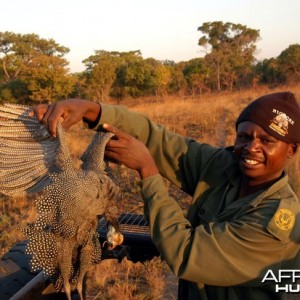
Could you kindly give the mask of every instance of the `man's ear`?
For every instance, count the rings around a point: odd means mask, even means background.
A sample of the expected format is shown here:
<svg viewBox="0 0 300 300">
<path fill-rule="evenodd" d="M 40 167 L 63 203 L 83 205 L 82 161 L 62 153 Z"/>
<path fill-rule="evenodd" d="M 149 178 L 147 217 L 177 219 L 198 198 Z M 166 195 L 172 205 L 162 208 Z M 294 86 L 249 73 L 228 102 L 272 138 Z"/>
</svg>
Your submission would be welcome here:
<svg viewBox="0 0 300 300">
<path fill-rule="evenodd" d="M 289 144 L 290 148 L 289 146 L 288 156 L 286 157 L 291 158 L 296 154 L 296 153 L 298 150 L 298 144 L 296 143 L 292 143 L 294 144 Z"/>
</svg>

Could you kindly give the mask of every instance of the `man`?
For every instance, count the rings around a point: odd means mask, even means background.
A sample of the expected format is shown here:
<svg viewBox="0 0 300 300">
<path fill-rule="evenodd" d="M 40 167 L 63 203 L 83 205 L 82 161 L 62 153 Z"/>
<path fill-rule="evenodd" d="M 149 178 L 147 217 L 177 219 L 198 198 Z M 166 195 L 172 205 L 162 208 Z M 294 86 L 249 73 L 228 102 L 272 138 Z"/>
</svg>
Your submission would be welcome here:
<svg viewBox="0 0 300 300">
<path fill-rule="evenodd" d="M 188 139 L 167 131 L 164 127 L 155 124 L 145 116 L 129 111 L 125 108 L 79 100 L 66 100 L 50 106 L 42 105 L 35 108 L 34 113 L 40 121 L 46 125 L 51 133 L 55 136 L 57 121 L 63 116 L 63 126 L 67 128 L 82 119 L 94 130 L 99 130 L 103 124 L 105 129 L 114 133 L 117 137 L 109 142 L 105 153 L 107 157 L 114 159 L 137 171 L 141 178 L 141 189 L 145 205 L 144 210 L 149 222 L 153 241 L 171 269 L 179 278 L 178 299 L 281 299 L 283 294 L 276 281 L 279 270 L 300 270 L 300 207 L 299 200 L 288 184 L 288 178 L 284 170 L 287 160 L 295 155 L 300 138 L 300 109 L 293 94 L 286 92 L 272 94 L 260 97 L 242 111 L 236 122 L 237 135 L 234 147 L 217 148 Z M 169 195 L 162 178 L 164 177 L 194 197 L 186 218 L 176 202 Z M 292 283 L 293 279 L 286 279 L 286 283 Z"/>
</svg>

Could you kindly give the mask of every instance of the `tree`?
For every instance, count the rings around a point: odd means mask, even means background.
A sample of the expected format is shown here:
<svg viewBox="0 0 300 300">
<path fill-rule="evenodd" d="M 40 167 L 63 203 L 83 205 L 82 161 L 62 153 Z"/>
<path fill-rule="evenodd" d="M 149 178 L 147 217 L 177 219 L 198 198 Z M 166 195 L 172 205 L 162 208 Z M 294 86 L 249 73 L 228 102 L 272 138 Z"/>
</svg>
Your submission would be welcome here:
<svg viewBox="0 0 300 300">
<path fill-rule="evenodd" d="M 67 67 L 68 63 L 63 57 L 69 50 L 69 49 L 56 43 L 53 39 L 46 40 L 41 38 L 35 34 L 17 34 L 10 32 L 0 32 L 0 79 L 1 89 L 6 88 L 14 82 L 20 83 L 22 87 L 27 86 L 27 92 L 19 98 L 27 99 L 52 101 L 58 98 L 65 97 L 70 89 L 69 87 L 70 83 L 67 75 L 68 71 Z"/>
<path fill-rule="evenodd" d="M 243 25 L 230 23 L 231 22 L 224 23 L 220 21 L 212 22 L 203 23 L 202 26 L 198 27 L 198 31 L 201 31 L 204 35 L 199 39 L 198 44 L 206 50 L 205 60 L 212 71 L 212 75 L 215 79 L 216 89 L 219 91 L 224 88 L 231 90 L 239 77 L 251 71 L 251 67 L 254 62 L 254 55 L 256 48 L 255 44 L 259 36 L 259 30 L 250 29 Z"/>
<path fill-rule="evenodd" d="M 127 96 L 135 97 L 144 96 L 145 92 L 149 90 L 150 83 L 151 71 L 148 64 L 143 59 L 139 50 L 137 51 L 130 51 L 126 53 L 122 53 L 120 57 L 119 63 L 116 70 L 116 79 L 114 84 L 112 93 L 115 97 L 120 98 Z"/>
<path fill-rule="evenodd" d="M 295 45 L 290 45 L 288 48 L 281 52 L 281 53 L 278 57 L 278 63 L 281 71 L 284 76 L 286 81 L 293 82 L 299 82 L 300 80 L 300 45 L 298 44 L 293 44 Z"/>
<path fill-rule="evenodd" d="M 144 72 L 143 59 L 139 50 L 126 52 L 113 51 L 109 52 L 102 50 L 96 50 L 94 54 L 83 61 L 86 65 L 87 68 L 85 72 L 86 84 L 86 93 L 92 100 L 103 100 L 110 95 L 119 98 L 128 95 L 135 97 L 140 95 L 141 93 L 140 87 L 144 84 Z"/>
<path fill-rule="evenodd" d="M 265 59 L 261 62 L 260 62 L 255 66 L 255 70 L 256 74 L 260 77 L 260 82 L 264 84 L 275 84 L 275 85 L 280 83 L 283 81 L 283 77 L 281 72 L 280 69 L 278 61 L 276 58 L 271 58 L 269 59 Z"/>
<path fill-rule="evenodd" d="M 30 93 L 29 98 L 34 101 L 39 101 L 43 100 L 49 102 L 54 102 L 61 98 L 65 99 L 72 92 L 74 80 L 73 80 L 72 76 L 67 75 L 66 67 L 67 63 L 60 57 L 44 55 L 42 54 L 34 57 L 29 65 L 25 69 L 21 77 L 27 82 Z"/>
<path fill-rule="evenodd" d="M 202 58 L 196 58 L 187 62 L 182 72 L 183 72 L 184 75 L 188 84 L 188 86 L 192 94 L 192 95 L 199 94 L 200 94 L 204 91 L 210 90 L 209 89 L 207 85 L 207 81 L 209 76 L 209 70 L 204 59 Z"/>
<path fill-rule="evenodd" d="M 115 52 L 112 53 L 102 50 L 95 51 L 95 55 L 91 56 L 83 61 L 87 65 L 87 70 L 85 71 L 86 85 L 86 90 L 85 92 L 89 99 L 96 101 L 100 101 L 104 102 L 106 97 L 108 97 L 109 93 L 114 82 L 116 77 L 116 71 L 117 61 Z"/>
<path fill-rule="evenodd" d="M 156 67 L 153 71 L 154 80 L 153 81 L 153 85 L 155 92 L 156 96 L 162 96 L 166 94 L 167 92 L 167 88 L 170 82 L 171 78 L 171 73 L 170 68 L 168 65 L 162 64 L 160 64 L 156 66 Z"/>
<path fill-rule="evenodd" d="M 0 98 L 4 104 L 4 102 L 17 103 L 25 103 L 27 98 L 28 100 L 30 95 L 30 94 L 27 83 L 21 80 L 17 79 L 15 79 L 6 84 L 0 84 Z"/>
<path fill-rule="evenodd" d="M 184 95 L 186 91 L 187 87 L 187 82 L 185 77 L 183 73 L 184 65 L 185 67 L 185 62 L 180 62 L 171 66 L 170 70 L 171 74 L 171 78 L 169 84 L 169 91 L 173 94 L 177 93 L 180 95 Z"/>
<path fill-rule="evenodd" d="M 172 64 L 170 61 L 163 61 L 163 62 L 150 58 L 144 60 L 142 57 L 138 57 L 135 59 L 130 59 L 127 63 L 123 64 L 118 68 L 117 72 L 117 81 L 120 87 L 122 87 L 125 94 L 135 98 L 136 97 L 153 94 L 157 96 L 165 95 L 167 93 L 169 84 L 171 79 L 171 73 L 170 69 Z"/>
</svg>

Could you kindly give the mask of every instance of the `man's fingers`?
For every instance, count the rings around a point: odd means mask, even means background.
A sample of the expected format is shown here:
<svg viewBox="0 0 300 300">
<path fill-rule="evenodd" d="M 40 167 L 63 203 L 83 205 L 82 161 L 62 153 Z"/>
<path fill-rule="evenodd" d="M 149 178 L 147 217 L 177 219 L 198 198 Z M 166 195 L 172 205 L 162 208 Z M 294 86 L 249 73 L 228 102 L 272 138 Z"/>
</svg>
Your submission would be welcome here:
<svg viewBox="0 0 300 300">
<path fill-rule="evenodd" d="M 35 116 L 39 122 L 40 122 L 46 126 L 51 135 L 56 136 L 56 128 L 58 120 L 54 117 L 53 119 L 53 112 L 55 108 L 55 106 L 54 105 L 40 104 L 41 105 L 37 105 L 29 114 L 30 117 L 34 117 Z"/>
<path fill-rule="evenodd" d="M 128 147 L 133 138 L 133 137 L 129 135 L 121 130 L 109 124 L 103 124 L 103 128 L 108 131 L 114 134 L 114 137 L 108 141 L 105 148 L 116 153 L 122 151 L 124 151 L 124 149 L 128 149 Z"/>
<path fill-rule="evenodd" d="M 116 162 L 120 162 L 123 163 L 123 161 L 121 160 L 123 157 L 123 155 L 119 155 L 121 154 L 117 151 L 114 151 L 117 149 L 113 148 L 115 149 L 107 149 L 106 147 L 104 154 L 105 157 L 111 160 Z"/>
<path fill-rule="evenodd" d="M 127 138 L 130 136 L 121 130 L 109 124 L 105 123 L 104 125 L 103 123 L 103 128 L 108 131 L 114 134 L 115 134 L 115 135 L 118 139 Z"/>
<path fill-rule="evenodd" d="M 48 106 L 47 104 L 41 104 L 34 107 L 34 108 L 29 114 L 30 118 L 31 117 L 35 116 L 39 122 L 41 122 L 45 113 L 46 113 Z"/>
<path fill-rule="evenodd" d="M 71 116 L 72 115 L 69 115 L 65 117 L 62 123 L 62 126 L 66 132 L 74 123 L 76 123 Z"/>
<path fill-rule="evenodd" d="M 115 134 L 116 136 L 117 134 L 118 129 L 115 127 L 109 124 L 105 123 L 104 125 L 103 123 L 103 128 L 108 131 Z"/>
<path fill-rule="evenodd" d="M 58 120 L 55 115 L 54 111 L 55 109 L 55 105 L 50 105 L 47 110 L 43 117 L 42 122 L 48 129 L 49 132 L 54 136 L 56 136 L 56 129 L 58 121 Z"/>
</svg>

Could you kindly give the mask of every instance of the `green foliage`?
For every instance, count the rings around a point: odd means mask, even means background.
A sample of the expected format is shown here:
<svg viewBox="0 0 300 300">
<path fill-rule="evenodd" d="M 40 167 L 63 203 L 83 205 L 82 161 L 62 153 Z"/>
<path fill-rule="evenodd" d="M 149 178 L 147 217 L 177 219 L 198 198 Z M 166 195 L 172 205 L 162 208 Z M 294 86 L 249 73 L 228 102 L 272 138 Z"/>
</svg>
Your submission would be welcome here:
<svg viewBox="0 0 300 300">
<path fill-rule="evenodd" d="M 0 85 L 0 100 L 2 103 L 6 102 L 17 103 L 17 102 L 21 103 L 25 103 L 25 100 L 29 97 L 29 93 L 27 85 L 28 84 L 19 79 L 14 79 L 16 80 L 11 80 L 9 83 Z"/>
<path fill-rule="evenodd" d="M 175 62 L 171 60 L 159 61 L 153 58 L 143 59 L 141 52 L 137 50 L 125 52 L 97 50 L 90 56 L 83 61 L 86 67 L 85 71 L 77 74 L 69 74 L 68 62 L 63 56 L 69 52 L 69 49 L 56 43 L 53 39 L 44 39 L 35 34 L 18 34 L 10 32 L 0 32 L 0 102 L 16 102 L 21 103 L 46 101 L 51 102 L 70 97 L 78 97 L 103 102 L 110 97 L 120 100 L 125 97 L 135 98 L 140 96 L 155 95 L 159 97 L 167 94 L 196 95 L 212 91 L 229 90 L 236 88 L 241 88 L 259 83 L 273 85 L 300 82 L 300 44 L 291 45 L 276 58 L 272 58 L 256 63 L 254 55 L 256 50 L 256 43 L 259 37 L 259 30 L 248 28 L 244 25 L 218 21 L 204 23 L 197 29 L 203 33 L 197 44 L 205 50 L 205 56 L 201 58 L 195 58 L 185 62 Z"/>
<path fill-rule="evenodd" d="M 87 75 L 87 95 L 90 99 L 95 100 L 99 100 L 104 101 L 105 97 L 107 97 L 113 84 L 116 77 L 115 70 L 115 65 L 108 59 L 103 59 L 95 65 L 91 72 Z"/>
<path fill-rule="evenodd" d="M 160 64 L 162 65 L 158 65 L 154 70 L 153 74 L 155 79 L 153 82 L 155 91 L 158 96 L 166 94 L 169 83 L 171 79 L 171 74 L 170 67 L 166 66 L 168 65 Z"/>
<path fill-rule="evenodd" d="M 85 80 L 85 93 L 88 98 L 92 100 L 100 100 L 103 102 L 106 97 L 108 97 L 109 93 L 114 82 L 116 77 L 116 70 L 118 55 L 114 52 L 109 52 L 102 50 L 97 50 L 94 55 L 89 57 L 83 61 L 86 66 L 86 70 L 84 73 L 83 77 Z"/>
<path fill-rule="evenodd" d="M 31 93 L 29 98 L 34 101 L 39 101 L 43 100 L 48 102 L 52 102 L 60 98 L 67 98 L 71 92 L 73 88 L 73 83 L 72 78 L 67 76 L 67 71 L 65 67 L 67 63 L 64 59 L 59 57 L 51 56 L 40 55 L 35 57 L 32 61 L 32 63 L 28 66 L 24 72 L 24 77 L 28 83 L 28 88 Z"/>
<path fill-rule="evenodd" d="M 300 45 L 298 44 L 293 44 L 295 45 L 290 45 L 288 48 L 281 52 L 281 53 L 278 57 L 278 62 L 281 72 L 284 76 L 285 80 L 290 83 L 299 82 L 300 80 Z"/>
<path fill-rule="evenodd" d="M 7 88 L 3 88 L 2 90 L 1 88 L 0 95 L 0 103 L 2 104 L 6 102 L 10 102 L 12 103 L 16 102 L 16 100 L 13 96 L 11 90 Z"/>
<path fill-rule="evenodd" d="M 187 82 L 183 72 L 186 62 L 180 62 L 180 63 L 168 64 L 170 72 L 170 80 L 168 85 L 168 89 L 169 93 L 175 95 L 175 94 L 184 95 L 187 91 Z"/>
<path fill-rule="evenodd" d="M 141 68 L 140 63 L 144 63 L 140 51 L 118 52 L 117 51 L 109 52 L 102 50 L 96 50 L 94 54 L 83 61 L 87 68 L 85 72 L 86 85 L 85 94 L 95 101 L 97 99 L 102 101 L 111 94 L 117 97 L 123 97 L 132 94 L 135 96 L 136 92 L 139 91 L 138 87 L 141 83 L 142 79 L 139 75 L 141 75 Z"/>
<path fill-rule="evenodd" d="M 266 84 L 270 84 L 274 85 L 278 84 L 283 81 L 283 77 L 278 63 L 278 60 L 274 58 L 270 58 L 272 59 L 266 59 L 261 62 L 257 64 L 255 68 L 256 74 L 259 74 L 260 80 L 261 83 Z"/>
<path fill-rule="evenodd" d="M 35 34 L 17 34 L 10 32 L 0 32 L 0 72 L 1 76 L 0 83 L 0 90 L 10 89 L 13 96 L 16 92 L 13 89 L 17 86 L 23 92 L 18 96 L 18 100 L 27 101 L 33 100 L 38 101 L 44 100 L 50 102 L 60 98 L 66 97 L 72 89 L 71 83 L 67 77 L 67 62 L 63 57 L 70 50 L 58 44 L 52 39 L 46 40 L 41 38 Z"/>
<path fill-rule="evenodd" d="M 187 62 L 183 70 L 183 73 L 186 79 L 188 86 L 190 90 L 193 95 L 197 94 L 201 94 L 203 91 L 207 91 L 209 88 L 209 74 L 210 70 L 205 61 L 204 58 L 197 58 L 191 60 Z"/>
<path fill-rule="evenodd" d="M 122 98 L 128 96 L 135 98 L 142 96 L 148 92 L 149 92 L 149 87 L 151 84 L 151 70 L 147 61 L 142 59 L 140 51 L 136 52 L 137 53 L 128 52 L 128 54 L 123 56 L 116 69 L 116 77 L 111 94 L 112 95 L 118 98 Z"/>
<path fill-rule="evenodd" d="M 300 44 L 293 44 L 295 45 L 290 45 L 287 49 L 283 50 L 280 55 L 276 58 L 266 59 L 261 62 L 257 64 L 255 68 L 256 74 L 259 74 L 261 83 L 268 84 L 278 84 L 287 83 L 292 84 L 300 82 Z"/>
</svg>

